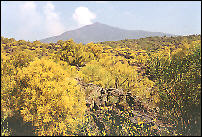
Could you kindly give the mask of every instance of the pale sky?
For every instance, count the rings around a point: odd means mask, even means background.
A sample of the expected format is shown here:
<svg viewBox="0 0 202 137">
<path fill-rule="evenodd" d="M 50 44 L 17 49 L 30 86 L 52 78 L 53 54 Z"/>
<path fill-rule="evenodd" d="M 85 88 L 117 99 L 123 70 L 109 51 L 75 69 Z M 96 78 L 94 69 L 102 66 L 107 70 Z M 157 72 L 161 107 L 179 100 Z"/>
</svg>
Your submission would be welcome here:
<svg viewBox="0 0 202 137">
<path fill-rule="evenodd" d="M 201 34 L 201 1 L 1 1 L 1 36 L 9 38 L 14 38 L 17 40 L 21 39 L 30 41 L 43 39 L 51 36 L 58 35 L 66 31 L 75 29 L 92 23 L 97 22 L 124 29 L 133 30 L 144 30 L 149 31 L 171 33 L 171 34 L 182 35 Z"/>
</svg>

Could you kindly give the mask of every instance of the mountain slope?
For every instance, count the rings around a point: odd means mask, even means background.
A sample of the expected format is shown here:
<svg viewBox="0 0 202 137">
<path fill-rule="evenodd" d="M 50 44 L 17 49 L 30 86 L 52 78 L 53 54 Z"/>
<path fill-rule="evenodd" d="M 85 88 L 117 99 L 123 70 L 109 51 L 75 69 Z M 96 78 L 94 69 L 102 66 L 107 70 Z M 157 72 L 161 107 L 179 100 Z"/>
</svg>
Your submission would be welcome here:
<svg viewBox="0 0 202 137">
<path fill-rule="evenodd" d="M 64 32 L 60 35 L 47 38 L 40 40 L 42 42 L 47 43 L 52 42 L 56 42 L 59 40 L 67 40 L 71 38 L 76 42 L 80 42 L 85 43 L 94 42 L 113 41 L 127 39 L 135 39 L 148 37 L 153 36 L 173 36 L 170 34 L 159 32 L 152 32 L 140 30 L 126 30 L 114 27 L 100 23 L 96 22 L 96 23 L 89 25 L 87 25 L 78 29 Z"/>
</svg>

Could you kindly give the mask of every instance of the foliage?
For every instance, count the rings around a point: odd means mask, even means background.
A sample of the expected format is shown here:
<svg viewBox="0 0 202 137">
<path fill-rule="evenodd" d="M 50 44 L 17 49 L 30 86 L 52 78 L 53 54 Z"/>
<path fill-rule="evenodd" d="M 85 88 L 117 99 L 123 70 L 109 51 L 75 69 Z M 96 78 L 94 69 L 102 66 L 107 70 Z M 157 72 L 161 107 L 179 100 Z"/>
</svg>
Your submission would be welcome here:
<svg viewBox="0 0 202 137">
<path fill-rule="evenodd" d="M 113 81 L 111 73 L 107 71 L 107 69 L 101 66 L 98 62 L 93 60 L 93 61 L 89 63 L 79 71 L 83 73 L 80 73 L 80 77 L 82 77 L 84 82 L 89 83 L 93 83 L 102 87 L 107 87 L 105 88 L 113 87 L 114 83 L 114 79 Z"/>
<path fill-rule="evenodd" d="M 41 59 L 30 63 L 29 67 L 25 67 L 20 70 L 17 75 L 15 87 L 11 94 L 11 98 L 14 102 L 13 107 L 16 111 L 20 111 L 24 121 L 27 122 L 32 122 L 35 127 L 37 127 L 37 135 L 48 135 L 73 134 L 77 125 L 82 123 L 85 110 L 85 101 L 83 97 L 85 94 L 80 90 L 79 86 L 76 81 L 72 78 L 70 76 L 61 66 L 57 64 L 52 61 Z"/>
<path fill-rule="evenodd" d="M 20 111 L 23 117 L 24 121 L 30 121 L 34 123 L 34 126 L 38 127 L 38 131 L 37 131 L 39 135 L 57 135 L 64 134 L 62 135 L 68 134 L 67 130 L 73 133 L 77 125 L 78 124 L 82 124 L 83 117 L 85 110 L 85 101 L 83 97 L 84 93 L 82 92 L 74 79 L 70 77 L 68 73 L 59 65 L 53 62 L 46 60 L 40 59 L 42 60 L 37 60 L 31 63 L 27 68 L 23 68 L 18 74 L 17 86 L 19 86 L 18 93 L 16 96 L 17 103 L 21 103 L 17 106 L 20 106 Z"/>
<path fill-rule="evenodd" d="M 86 48 L 81 44 L 76 44 L 76 43 L 72 41 L 74 40 L 70 40 L 68 41 L 63 43 L 62 45 L 62 49 L 60 51 L 59 56 L 60 60 L 65 61 L 69 64 L 73 66 L 77 66 L 80 67 L 85 65 L 85 63 L 92 59 L 94 57 L 92 53 L 91 54 L 85 51 Z"/>
<path fill-rule="evenodd" d="M 128 135 L 201 135 L 201 59 L 201 35 L 191 35 L 189 36 L 163 37 L 152 37 L 137 39 L 127 39 L 119 41 L 109 41 L 85 44 L 79 43 L 75 43 L 72 39 L 64 41 L 60 40 L 55 43 L 42 43 L 38 41 L 31 42 L 22 40 L 17 41 L 13 38 L 7 38 L 1 37 L 1 114 L 2 135 L 15 135 L 15 129 L 11 126 L 13 123 L 8 119 L 22 119 L 23 124 L 31 124 L 36 135 Z M 153 125 L 147 125 L 148 117 Z M 93 88 L 87 85 L 96 85 Z M 100 87 L 103 91 L 98 93 Z M 111 93 L 116 90 L 116 94 Z M 98 103 L 100 99 L 103 103 Z"/>
<path fill-rule="evenodd" d="M 200 120 L 201 100 L 200 102 L 201 96 L 201 48 L 200 41 L 196 41 L 191 44 L 185 43 L 175 50 L 171 53 L 171 60 L 169 61 L 165 59 L 165 56 L 161 58 L 159 55 L 151 55 L 152 60 L 152 64 L 150 64 L 150 73 L 156 82 L 156 83 L 159 88 L 159 94 L 161 98 L 160 108 L 162 115 L 167 121 L 171 122 L 176 127 L 178 135 L 197 135 L 201 134 L 200 131 L 200 127 L 201 125 Z M 166 51 L 165 53 L 162 55 L 166 55 Z"/>
</svg>

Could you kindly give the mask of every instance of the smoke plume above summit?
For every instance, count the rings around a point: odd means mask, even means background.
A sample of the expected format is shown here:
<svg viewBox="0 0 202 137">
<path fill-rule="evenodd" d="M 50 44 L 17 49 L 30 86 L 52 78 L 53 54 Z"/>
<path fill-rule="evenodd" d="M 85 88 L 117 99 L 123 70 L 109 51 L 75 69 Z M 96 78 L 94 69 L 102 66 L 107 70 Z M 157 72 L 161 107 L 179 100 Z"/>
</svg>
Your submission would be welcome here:
<svg viewBox="0 0 202 137">
<path fill-rule="evenodd" d="M 96 18 L 96 14 L 92 12 L 86 7 L 78 7 L 77 9 L 76 7 L 74 14 L 73 13 L 73 17 L 77 22 L 80 27 L 81 26 L 92 24 L 92 20 Z"/>
</svg>

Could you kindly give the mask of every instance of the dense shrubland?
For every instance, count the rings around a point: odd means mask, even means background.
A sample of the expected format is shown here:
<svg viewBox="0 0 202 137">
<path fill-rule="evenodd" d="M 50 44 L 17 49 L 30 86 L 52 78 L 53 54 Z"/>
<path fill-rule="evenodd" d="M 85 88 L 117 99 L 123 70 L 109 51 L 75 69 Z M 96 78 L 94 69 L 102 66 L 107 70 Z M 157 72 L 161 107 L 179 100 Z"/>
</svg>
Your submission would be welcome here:
<svg viewBox="0 0 202 137">
<path fill-rule="evenodd" d="M 201 35 L 192 35 L 190 36 L 164 37 L 151 37 L 139 39 L 129 39 L 118 41 L 111 41 L 96 43 L 89 43 L 85 45 L 76 43 L 72 39 L 65 41 L 60 40 L 56 43 L 42 43 L 38 41 L 30 42 L 1 37 L 1 134 L 4 135 L 102 135 L 201 135 Z"/>
</svg>

